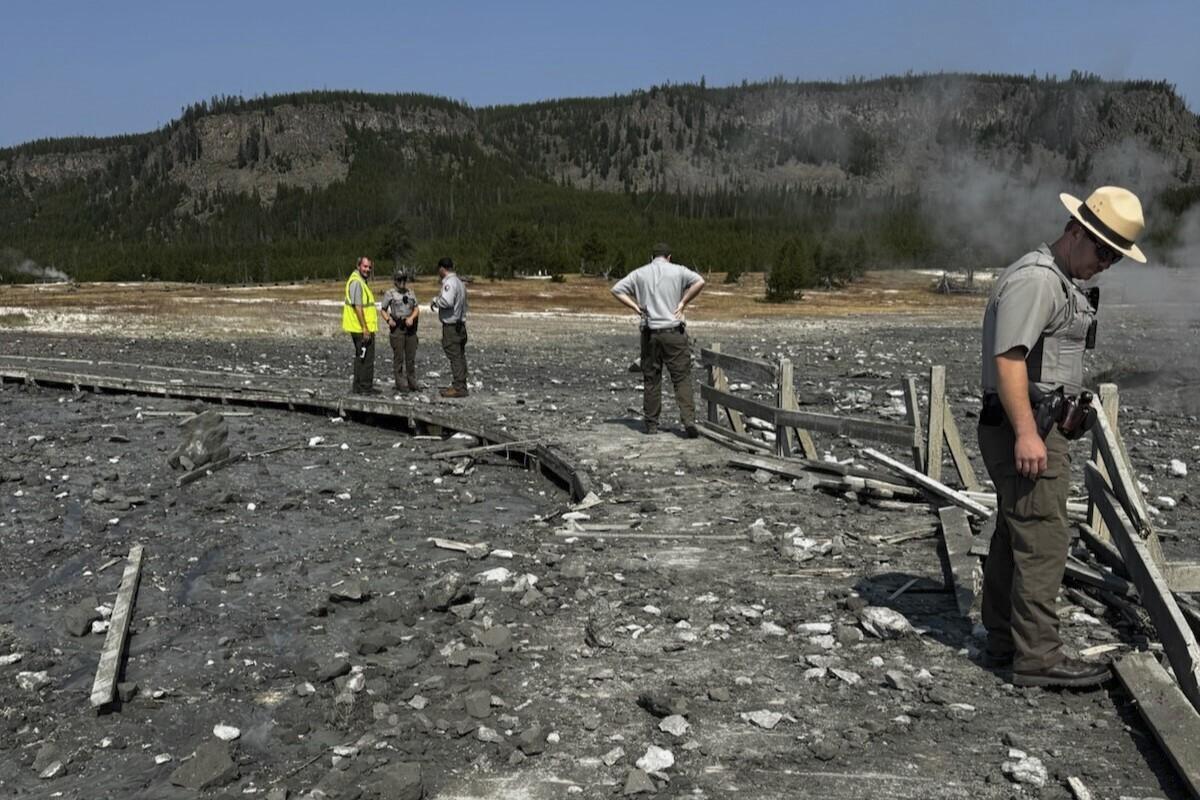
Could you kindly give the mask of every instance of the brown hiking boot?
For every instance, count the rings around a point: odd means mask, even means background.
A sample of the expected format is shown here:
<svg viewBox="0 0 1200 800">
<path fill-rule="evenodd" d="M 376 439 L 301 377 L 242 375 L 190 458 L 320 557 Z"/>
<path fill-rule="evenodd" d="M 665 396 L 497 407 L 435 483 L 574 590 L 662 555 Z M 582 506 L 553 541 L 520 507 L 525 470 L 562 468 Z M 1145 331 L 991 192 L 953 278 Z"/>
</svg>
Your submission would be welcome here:
<svg viewBox="0 0 1200 800">
<path fill-rule="evenodd" d="M 442 397 L 449 398 L 464 398 L 470 394 L 466 389 L 462 389 L 455 387 L 448 387 L 441 389 L 440 394 Z"/>
<path fill-rule="evenodd" d="M 1092 663 L 1068 658 L 1050 667 L 1032 672 L 1013 672 L 1012 685 L 1022 687 L 1035 687 L 1084 688 L 1096 686 L 1110 679 L 1112 674 L 1109 665 Z"/>
</svg>

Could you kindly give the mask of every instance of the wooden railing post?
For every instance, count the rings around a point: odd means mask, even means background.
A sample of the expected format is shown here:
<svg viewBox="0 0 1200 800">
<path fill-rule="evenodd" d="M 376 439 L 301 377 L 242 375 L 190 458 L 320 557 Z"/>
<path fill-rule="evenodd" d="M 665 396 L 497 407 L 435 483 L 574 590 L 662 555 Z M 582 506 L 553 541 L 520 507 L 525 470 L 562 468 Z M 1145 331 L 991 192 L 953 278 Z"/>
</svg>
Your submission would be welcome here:
<svg viewBox="0 0 1200 800">
<path fill-rule="evenodd" d="M 930 367 L 930 379 L 927 446 L 925 475 L 935 480 L 941 481 L 942 465 L 942 444 L 944 432 L 945 398 L 945 366 L 935 365 Z"/>
</svg>

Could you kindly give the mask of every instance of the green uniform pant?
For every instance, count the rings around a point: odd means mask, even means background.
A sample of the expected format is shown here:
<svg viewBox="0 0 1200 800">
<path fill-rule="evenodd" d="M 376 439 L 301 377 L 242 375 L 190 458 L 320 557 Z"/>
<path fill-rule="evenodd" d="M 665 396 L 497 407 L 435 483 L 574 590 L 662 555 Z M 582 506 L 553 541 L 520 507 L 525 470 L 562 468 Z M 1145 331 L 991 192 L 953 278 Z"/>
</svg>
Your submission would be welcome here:
<svg viewBox="0 0 1200 800">
<path fill-rule="evenodd" d="M 662 375 L 664 364 L 669 372 L 682 423 L 686 426 L 695 425 L 695 414 L 691 373 L 691 357 L 689 341 L 686 333 L 674 328 L 660 331 L 642 330 L 642 367 L 644 391 L 643 413 L 649 423 L 657 425 L 662 408 L 661 393 Z"/>
<path fill-rule="evenodd" d="M 466 392 L 468 375 L 465 350 L 468 339 L 465 323 L 442 324 L 442 347 L 450 363 L 452 378 L 452 387 Z"/>
<path fill-rule="evenodd" d="M 980 450 L 997 493 L 997 522 L 985 564 L 981 619 L 988 631 L 988 650 L 995 655 L 1013 655 L 1015 672 L 1037 672 L 1063 661 L 1055 602 L 1063 578 L 1070 540 L 1066 506 L 1069 487 L 1070 459 L 1068 441 L 1054 428 L 1046 439 L 1047 470 L 1035 480 L 1018 475 L 1014 454 L 1015 434 L 1007 422 L 992 426 L 980 425 L 978 431 Z"/>
<path fill-rule="evenodd" d="M 395 388 L 403 388 L 406 382 L 409 388 L 415 388 L 417 381 L 415 366 L 415 359 L 420 336 L 414 334 L 410 335 L 406 334 L 403 325 L 399 325 L 389 333 L 389 341 L 393 354 L 393 371 Z"/>
<path fill-rule="evenodd" d="M 362 333 L 351 333 L 354 348 L 353 379 L 352 392 L 359 392 L 373 388 L 374 380 L 375 345 L 375 336 L 366 339 Z"/>
</svg>

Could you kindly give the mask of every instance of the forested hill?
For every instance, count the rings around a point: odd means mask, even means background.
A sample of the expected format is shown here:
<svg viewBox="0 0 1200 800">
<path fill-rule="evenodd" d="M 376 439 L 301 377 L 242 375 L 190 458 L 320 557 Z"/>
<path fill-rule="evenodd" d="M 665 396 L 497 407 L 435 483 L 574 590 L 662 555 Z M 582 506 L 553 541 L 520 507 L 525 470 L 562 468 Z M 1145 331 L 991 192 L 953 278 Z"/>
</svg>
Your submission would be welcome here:
<svg viewBox="0 0 1200 800">
<path fill-rule="evenodd" d="M 1200 134 L 1196 117 L 1165 82 L 1108 82 L 1078 73 L 1066 79 L 994 75 L 929 75 L 834 83 L 766 82 L 718 89 L 699 84 L 661 86 L 627 95 L 480 108 L 430 96 L 319 92 L 256 98 L 217 98 L 185 108 L 177 120 L 152 133 L 116 137 L 42 140 L 0 151 L 0 270 L 52 268 L 82 279 L 149 277 L 212 280 L 273 280 L 341 274 L 359 251 L 426 266 L 442 253 L 458 254 L 478 274 L 589 269 L 612 272 L 640 262 L 651 240 L 667 238 L 696 266 L 734 270 L 770 268 L 785 243 L 796 239 L 813 264 L 852 257 L 856 267 L 999 258 L 992 233 L 976 231 L 968 210 L 991 219 L 996 197 L 1051 196 L 1106 181 L 1136 186 L 1151 206 L 1154 242 L 1166 248 L 1179 237 L 1177 218 L 1193 202 Z"/>
</svg>

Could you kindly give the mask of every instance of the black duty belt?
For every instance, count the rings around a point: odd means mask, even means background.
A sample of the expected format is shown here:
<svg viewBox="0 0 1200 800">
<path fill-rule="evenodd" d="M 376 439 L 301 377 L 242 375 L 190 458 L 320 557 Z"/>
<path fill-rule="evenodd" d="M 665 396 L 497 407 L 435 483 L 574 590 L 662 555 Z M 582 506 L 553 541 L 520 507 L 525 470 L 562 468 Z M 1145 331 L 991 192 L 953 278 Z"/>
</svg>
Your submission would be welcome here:
<svg viewBox="0 0 1200 800">
<path fill-rule="evenodd" d="M 442 322 L 443 327 L 453 327 L 457 330 L 462 330 L 466 328 L 465 321 L 459 321 L 455 322 Z"/>
<path fill-rule="evenodd" d="M 979 424 L 984 426 L 993 427 L 999 426 L 1007 423 L 1007 416 L 998 394 L 990 393 L 983 396 L 982 407 L 979 419 Z"/>
<path fill-rule="evenodd" d="M 651 335 L 667 333 L 684 333 L 686 329 L 684 324 L 680 323 L 679 325 L 673 327 L 660 329 L 648 329 Z"/>
</svg>

